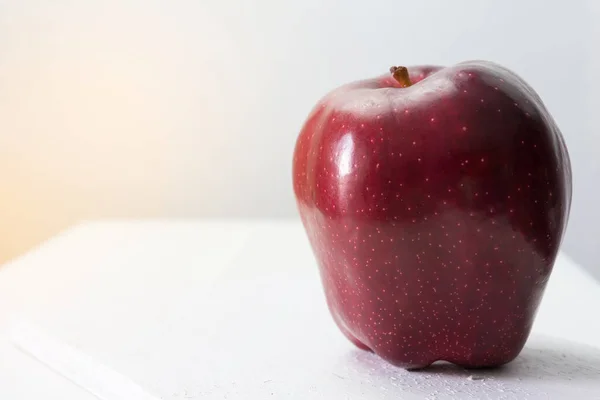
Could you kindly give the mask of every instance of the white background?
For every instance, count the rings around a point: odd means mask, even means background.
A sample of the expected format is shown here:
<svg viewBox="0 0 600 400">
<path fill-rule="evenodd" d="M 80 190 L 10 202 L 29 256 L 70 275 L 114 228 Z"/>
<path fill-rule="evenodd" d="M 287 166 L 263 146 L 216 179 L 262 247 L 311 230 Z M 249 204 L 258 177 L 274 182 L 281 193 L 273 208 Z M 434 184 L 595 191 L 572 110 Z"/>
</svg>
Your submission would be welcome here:
<svg viewBox="0 0 600 400">
<path fill-rule="evenodd" d="M 600 277 L 598 236 L 600 224 L 597 149 L 600 144 L 600 81 L 597 76 L 600 69 L 600 2 L 592 0 L 420 1 L 279 0 L 85 1 L 0 0 L 0 260 L 10 257 L 79 219 L 102 217 L 254 217 L 297 218 L 291 185 L 291 157 L 296 136 L 307 113 L 320 96 L 341 83 L 380 74 L 393 64 L 450 64 L 469 59 L 488 59 L 505 65 L 524 77 L 539 92 L 564 133 L 572 156 L 575 192 L 569 232 L 565 244 L 566 252 Z"/>
</svg>

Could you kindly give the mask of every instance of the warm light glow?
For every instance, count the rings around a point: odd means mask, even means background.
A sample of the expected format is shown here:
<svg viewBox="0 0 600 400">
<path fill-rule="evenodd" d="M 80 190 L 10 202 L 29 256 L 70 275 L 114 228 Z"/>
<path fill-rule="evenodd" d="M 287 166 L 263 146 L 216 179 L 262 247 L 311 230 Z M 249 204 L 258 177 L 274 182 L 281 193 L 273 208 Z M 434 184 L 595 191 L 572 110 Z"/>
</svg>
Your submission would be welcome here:
<svg viewBox="0 0 600 400">
<path fill-rule="evenodd" d="M 0 20 L 0 137 L 0 189 L 2 193 L 0 204 L 0 262 L 20 253 L 32 245 L 81 219 L 109 217 L 148 217 L 189 213 L 189 209 L 179 210 L 178 206 L 194 200 L 194 209 L 202 208 L 202 201 L 211 202 L 210 194 L 218 191 L 222 183 L 214 167 L 227 132 L 239 130 L 244 122 L 230 117 L 227 95 L 245 78 L 238 73 L 239 58 L 248 57 L 235 41 L 229 28 L 220 24 L 207 7 L 197 9 L 187 25 L 156 6 L 135 7 L 121 2 L 92 2 L 72 3 L 68 9 L 49 2 L 21 7 L 14 1 Z M 183 198 L 189 192 L 191 200 Z"/>
</svg>

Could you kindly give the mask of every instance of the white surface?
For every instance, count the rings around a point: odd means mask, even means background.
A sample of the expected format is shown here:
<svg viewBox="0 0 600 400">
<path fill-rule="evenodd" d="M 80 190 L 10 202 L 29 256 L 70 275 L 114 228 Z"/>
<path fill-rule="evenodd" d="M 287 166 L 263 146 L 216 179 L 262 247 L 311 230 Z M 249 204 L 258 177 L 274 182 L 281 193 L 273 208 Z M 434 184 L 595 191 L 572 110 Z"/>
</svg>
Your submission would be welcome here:
<svg viewBox="0 0 600 400">
<path fill-rule="evenodd" d="M 182 222 L 111 222 L 80 225 L 0 270 L 0 399 L 94 399 L 83 381 L 79 387 L 9 344 L 12 317 L 30 321 L 41 330 L 24 340 L 27 348 L 41 335 L 59 343 L 48 358 L 65 363 L 79 358 L 66 354 L 64 361 L 56 358 L 62 343 L 85 357 L 88 363 L 108 369 L 98 379 L 108 386 L 115 375 L 126 377 L 152 395 L 164 399 L 357 399 L 524 399 L 571 398 L 600 399 L 600 325 L 595 317 L 600 306 L 600 287 L 570 260 L 562 255 L 555 268 L 531 338 L 521 356 L 501 370 L 469 372 L 443 364 L 425 372 L 408 372 L 389 366 L 371 354 L 354 349 L 336 329 L 326 309 L 313 257 L 299 223 L 241 222 L 186 223 Z"/>
<path fill-rule="evenodd" d="M 437 0 L 415 1 L 384 0 L 360 1 L 336 0 L 208 0 L 196 1 L 90 0 L 82 1 L 0 0 L 0 180 L 4 188 L 0 213 L 0 252 L 21 248 L 57 227 L 82 218 L 157 216 L 296 217 L 289 171 L 297 132 L 316 100 L 337 85 L 385 72 L 390 65 L 427 63 L 450 64 L 475 58 L 495 60 L 522 75 L 540 94 L 563 131 L 573 158 L 575 193 L 565 250 L 590 268 L 596 268 L 600 253 L 596 238 L 600 236 L 600 194 L 597 150 L 600 145 L 600 51 L 600 3 L 596 0 Z"/>
<path fill-rule="evenodd" d="M 54 339 L 35 326 L 25 321 L 14 320 L 10 323 L 10 331 L 9 336 L 12 343 L 24 353 L 32 357 L 53 371 L 102 400 L 158 400 L 158 398 L 150 395 L 142 388 L 127 377 L 99 363 L 88 355 L 79 351 L 68 345 Z"/>
</svg>

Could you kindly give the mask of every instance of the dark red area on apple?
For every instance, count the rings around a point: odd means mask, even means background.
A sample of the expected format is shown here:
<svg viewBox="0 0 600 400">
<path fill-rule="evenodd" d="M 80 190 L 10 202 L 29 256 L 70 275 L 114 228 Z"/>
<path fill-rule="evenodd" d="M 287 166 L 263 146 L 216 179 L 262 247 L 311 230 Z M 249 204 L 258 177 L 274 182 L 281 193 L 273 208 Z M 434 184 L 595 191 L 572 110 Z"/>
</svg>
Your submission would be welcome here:
<svg viewBox="0 0 600 400">
<path fill-rule="evenodd" d="M 461 63 L 451 67 L 409 67 L 412 86 L 402 87 L 389 73 L 376 78 L 348 84 L 326 95 L 312 111 L 297 140 L 293 163 L 294 190 L 302 220 L 317 259 L 329 309 L 340 330 L 359 348 L 369 349 L 391 363 L 408 369 L 423 368 L 440 359 L 466 367 L 499 366 L 516 358 L 527 339 L 566 228 L 571 200 L 571 166 L 562 135 L 537 94 L 518 76 L 497 64 L 480 61 Z"/>
</svg>

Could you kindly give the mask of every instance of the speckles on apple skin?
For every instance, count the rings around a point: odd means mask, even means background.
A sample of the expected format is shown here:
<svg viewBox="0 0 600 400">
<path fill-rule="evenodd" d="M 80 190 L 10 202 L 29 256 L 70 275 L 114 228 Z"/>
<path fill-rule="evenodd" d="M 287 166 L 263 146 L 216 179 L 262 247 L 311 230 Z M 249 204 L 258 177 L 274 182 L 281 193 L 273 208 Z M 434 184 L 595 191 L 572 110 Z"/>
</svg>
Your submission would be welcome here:
<svg viewBox="0 0 600 400">
<path fill-rule="evenodd" d="M 349 114 L 333 107 L 321 107 L 307 122 L 299 138 L 294 156 L 294 188 L 301 216 L 319 264 L 328 304 L 340 329 L 358 347 L 371 349 L 393 364 L 415 369 L 440 359 L 468 366 L 498 365 L 514 359 L 524 343 L 566 224 L 567 185 L 554 145 L 560 141 L 551 140 L 539 110 L 533 109 L 534 99 L 524 99 L 507 89 L 511 80 L 486 79 L 480 72 L 469 72 L 468 87 L 457 86 L 456 99 L 428 105 L 426 109 L 401 97 L 379 104 L 376 112 Z M 352 137 L 353 149 L 338 145 L 346 134 Z M 339 167 L 346 158 L 348 169 Z M 527 306 L 522 299 L 532 299 Z"/>
</svg>

